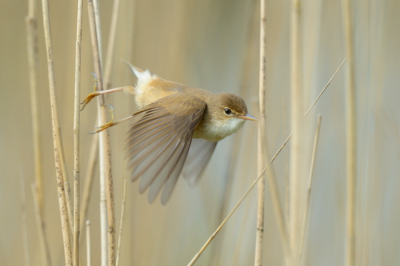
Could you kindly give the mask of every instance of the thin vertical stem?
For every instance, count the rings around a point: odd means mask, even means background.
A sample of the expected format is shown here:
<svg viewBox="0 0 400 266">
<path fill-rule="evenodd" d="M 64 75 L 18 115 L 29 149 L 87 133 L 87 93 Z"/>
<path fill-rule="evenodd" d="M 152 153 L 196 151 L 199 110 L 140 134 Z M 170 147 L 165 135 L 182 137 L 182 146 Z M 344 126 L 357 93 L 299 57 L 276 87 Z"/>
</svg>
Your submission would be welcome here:
<svg viewBox="0 0 400 266">
<path fill-rule="evenodd" d="M 35 0 L 28 0 L 28 14 L 25 19 L 27 31 L 27 49 L 28 55 L 29 77 L 31 108 L 32 131 L 33 143 L 34 157 L 35 177 L 35 181 L 37 188 L 40 212 L 43 213 L 44 205 L 43 198 L 42 163 L 41 161 L 42 155 L 40 138 L 41 134 L 39 116 L 37 95 L 38 93 L 38 72 L 39 62 L 37 32 L 37 21 L 35 13 L 36 8 L 36 4 Z"/>
<path fill-rule="evenodd" d="M 87 252 L 86 250 L 87 256 L 87 266 L 91 266 L 91 243 L 90 226 L 90 222 L 88 219 L 86 222 L 86 242 Z"/>
<path fill-rule="evenodd" d="M 288 149 L 286 146 L 284 149 L 284 164 L 285 186 L 285 210 L 286 226 L 286 230 L 289 237 L 290 219 L 290 189 L 289 162 Z M 288 125 L 287 110 L 286 105 L 285 98 L 284 96 L 283 103 L 283 135 L 286 136 L 288 132 Z"/>
<path fill-rule="evenodd" d="M 257 152 L 258 175 L 261 175 L 266 159 L 266 131 L 265 124 L 266 116 L 265 105 L 266 83 L 266 12 L 265 8 L 266 2 L 265 0 L 261 0 L 260 15 L 260 62 L 259 85 L 259 116 L 260 114 L 258 129 L 258 154 Z M 265 178 L 263 177 L 257 183 L 258 196 L 257 203 L 257 227 L 255 251 L 255 259 L 254 266 L 262 266 L 263 250 L 263 242 L 264 220 L 265 187 Z"/>
<path fill-rule="evenodd" d="M 342 0 L 343 10 L 343 22 L 345 37 L 346 52 L 348 57 L 347 75 L 346 80 L 347 85 L 346 92 L 346 152 L 347 186 L 347 205 L 346 238 L 346 265 L 350 266 L 355 265 L 356 261 L 355 247 L 356 243 L 355 227 L 356 211 L 356 131 L 356 115 L 355 74 L 354 51 L 354 34 L 353 29 L 352 6 L 350 0 Z"/>
<path fill-rule="evenodd" d="M 83 0 L 78 0 L 77 20 L 77 24 L 75 60 L 75 81 L 74 116 L 74 184 L 74 215 L 73 238 L 73 254 L 74 266 L 79 266 L 79 247 L 80 225 L 80 159 L 79 155 L 80 149 L 80 137 L 79 139 L 80 131 L 80 92 L 81 70 L 81 51 L 82 29 L 82 18 Z"/>
<path fill-rule="evenodd" d="M 103 66 L 103 51 L 102 46 L 103 48 L 102 41 L 101 23 L 100 14 L 100 7 L 99 0 L 92 0 L 94 11 L 94 16 L 96 28 L 97 41 L 99 52 L 99 57 L 100 65 Z"/>
<path fill-rule="evenodd" d="M 21 219 L 22 235 L 23 239 L 24 255 L 25 266 L 29 266 L 30 264 L 30 256 L 29 249 L 28 236 L 27 223 L 26 208 L 26 204 L 25 187 L 24 178 L 22 170 L 22 166 L 21 169 L 21 183 L 20 181 L 21 186 L 20 190 L 21 204 Z M 38 198 L 38 196 L 34 194 L 34 197 Z"/>
<path fill-rule="evenodd" d="M 304 215 L 303 222 L 302 232 L 301 237 L 301 241 L 299 250 L 300 254 L 299 253 L 300 258 L 302 258 L 305 239 L 306 226 L 308 221 L 309 214 L 310 202 L 312 188 L 312 184 L 314 173 L 315 162 L 318 143 L 320 132 L 322 117 L 320 114 L 317 121 L 317 126 L 314 139 L 312 155 L 311 159 L 311 163 L 309 175 L 307 191 L 306 208 Z"/>
<path fill-rule="evenodd" d="M 118 245 L 117 249 L 116 262 L 116 266 L 120 265 L 119 264 L 120 256 L 121 243 L 122 239 L 123 225 L 125 212 L 126 198 L 126 193 L 127 181 L 126 178 L 124 182 L 123 195 L 121 211 L 120 225 L 119 232 Z"/>
<path fill-rule="evenodd" d="M 59 205 L 61 220 L 65 260 L 65 264 L 68 266 L 72 265 L 72 256 L 70 236 L 70 230 L 68 218 L 67 205 L 65 197 L 64 184 L 64 178 L 62 168 L 64 167 L 63 162 L 64 162 L 61 147 L 62 142 L 59 127 L 57 104 L 56 95 L 55 80 L 54 67 L 52 55 L 52 51 L 50 27 L 48 4 L 48 0 L 42 0 L 43 23 L 44 27 L 45 38 L 48 69 L 49 86 L 50 94 L 51 107 L 52 123 L 53 139 L 55 164 L 57 183 Z"/>
<path fill-rule="evenodd" d="M 106 193 L 107 207 L 107 219 L 108 227 L 106 227 L 107 231 L 108 251 L 108 266 L 115 266 L 115 221 L 114 204 L 113 185 L 111 163 L 111 151 L 109 141 L 109 134 L 108 130 L 105 130 L 100 133 L 100 165 L 101 179 L 103 179 Z M 103 83 L 102 68 L 100 58 L 99 42 L 97 33 L 99 25 L 96 24 L 94 13 L 94 9 L 92 0 L 88 0 L 88 4 L 89 20 L 92 44 L 94 63 L 95 70 L 97 77 L 97 86 L 99 91 L 103 91 Z M 107 122 L 106 110 L 104 104 L 105 103 L 103 94 L 102 96 L 97 97 L 99 114 L 102 125 Z"/>
<path fill-rule="evenodd" d="M 105 65 L 104 72 L 104 90 L 110 89 L 111 85 L 111 78 L 113 58 L 115 43 L 116 38 L 115 38 L 117 30 L 117 25 L 119 14 L 118 15 L 119 12 L 120 0 L 115 0 L 113 6 L 112 16 L 111 21 L 107 50 Z"/>
<path fill-rule="evenodd" d="M 41 248 L 42 256 L 42 262 L 44 266 L 48 266 L 51 265 L 51 259 L 48 245 L 47 238 L 46 239 L 43 223 L 42 216 L 40 212 L 39 202 L 38 201 L 36 188 L 35 184 L 32 184 L 31 188 L 32 190 L 34 207 L 38 233 L 39 237 L 39 244 Z"/>
<path fill-rule="evenodd" d="M 301 231 L 303 203 L 304 199 L 301 197 L 300 190 L 302 186 L 302 151 L 302 131 L 301 127 L 303 110 L 302 96 L 303 98 L 302 90 L 301 57 L 301 0 L 292 0 L 291 13 L 291 123 L 292 131 L 294 132 L 291 146 L 290 167 L 290 242 L 294 260 L 292 265 L 298 265 L 299 261 L 298 257 L 298 253 L 300 241 L 300 235 Z"/>
<path fill-rule="evenodd" d="M 71 191 L 69 182 L 64 182 L 65 196 L 66 201 L 67 205 L 67 209 L 68 215 L 69 220 L 70 230 L 73 231 L 73 213 L 72 206 Z"/>
<path fill-rule="evenodd" d="M 87 217 L 89 202 L 91 194 L 93 181 L 95 175 L 94 175 L 97 162 L 99 138 L 98 134 L 94 134 L 93 137 L 89 154 L 88 164 L 88 168 L 85 177 L 85 181 L 83 191 L 82 202 L 80 210 L 80 229 L 82 233 L 82 231 L 85 225 L 85 222 Z"/>
</svg>

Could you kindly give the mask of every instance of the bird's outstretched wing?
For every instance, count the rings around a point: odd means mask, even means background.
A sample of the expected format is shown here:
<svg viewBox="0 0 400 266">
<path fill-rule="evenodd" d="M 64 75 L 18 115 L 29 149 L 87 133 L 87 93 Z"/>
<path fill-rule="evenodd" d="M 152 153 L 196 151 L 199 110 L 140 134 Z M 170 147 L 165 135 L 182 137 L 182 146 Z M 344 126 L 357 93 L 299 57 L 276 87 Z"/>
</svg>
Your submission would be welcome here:
<svg viewBox="0 0 400 266">
<path fill-rule="evenodd" d="M 184 164 L 192 141 L 194 130 L 202 118 L 206 105 L 204 101 L 194 96 L 184 93 L 177 93 L 161 99 L 149 105 L 134 115 L 141 118 L 129 128 L 126 146 L 128 160 L 128 167 L 132 170 L 131 177 L 132 181 L 136 180 L 140 177 L 139 192 L 142 193 L 149 187 L 148 200 L 151 204 L 164 186 L 161 198 L 161 203 L 165 204 L 169 199 L 175 186 Z"/>
<path fill-rule="evenodd" d="M 183 168 L 182 175 L 187 181 L 192 188 L 197 184 L 201 177 L 215 149 L 217 142 L 213 142 L 202 139 L 193 139 L 185 164 Z"/>
</svg>

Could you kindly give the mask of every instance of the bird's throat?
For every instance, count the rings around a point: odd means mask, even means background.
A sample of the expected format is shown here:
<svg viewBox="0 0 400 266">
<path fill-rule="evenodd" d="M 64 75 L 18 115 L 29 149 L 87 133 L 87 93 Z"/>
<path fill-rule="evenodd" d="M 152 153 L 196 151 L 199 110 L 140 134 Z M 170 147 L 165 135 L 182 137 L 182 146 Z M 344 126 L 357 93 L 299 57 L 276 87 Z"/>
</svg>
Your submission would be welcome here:
<svg viewBox="0 0 400 266">
<path fill-rule="evenodd" d="M 194 138 L 202 138 L 211 141 L 219 141 L 232 134 L 238 131 L 243 125 L 245 121 L 242 119 L 233 117 L 229 119 L 223 120 L 215 119 L 205 120 L 204 118 L 196 128 L 194 132 Z"/>
</svg>

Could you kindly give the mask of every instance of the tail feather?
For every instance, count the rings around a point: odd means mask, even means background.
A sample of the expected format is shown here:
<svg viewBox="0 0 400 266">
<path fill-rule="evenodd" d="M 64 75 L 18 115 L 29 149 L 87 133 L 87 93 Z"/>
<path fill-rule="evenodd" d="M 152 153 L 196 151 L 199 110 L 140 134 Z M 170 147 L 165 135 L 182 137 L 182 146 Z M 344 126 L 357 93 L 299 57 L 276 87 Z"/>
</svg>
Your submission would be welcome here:
<svg viewBox="0 0 400 266">
<path fill-rule="evenodd" d="M 138 80 L 137 83 L 137 88 L 139 88 L 144 85 L 147 85 L 154 77 L 155 79 L 155 75 L 151 74 L 149 70 L 143 70 L 139 68 L 134 66 L 127 61 L 125 60 L 123 60 L 130 68 L 133 73 L 134 73 Z"/>
<path fill-rule="evenodd" d="M 125 60 L 121 60 L 124 62 L 129 66 L 131 70 L 136 76 L 138 79 L 141 76 L 144 71 L 141 69 L 132 65 L 132 64 Z"/>
</svg>

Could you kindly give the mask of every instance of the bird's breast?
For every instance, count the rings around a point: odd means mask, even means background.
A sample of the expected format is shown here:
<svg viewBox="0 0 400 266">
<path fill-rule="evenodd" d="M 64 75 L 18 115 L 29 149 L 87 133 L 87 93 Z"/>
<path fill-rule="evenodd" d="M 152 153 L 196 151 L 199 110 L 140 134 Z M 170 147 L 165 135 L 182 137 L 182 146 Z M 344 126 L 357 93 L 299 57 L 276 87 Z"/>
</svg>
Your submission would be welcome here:
<svg viewBox="0 0 400 266">
<path fill-rule="evenodd" d="M 219 141 L 232 134 L 238 131 L 243 125 L 245 121 L 239 118 L 231 118 L 226 120 L 210 119 L 203 119 L 196 128 L 194 132 L 194 138 L 202 138 L 211 141 Z"/>
</svg>

